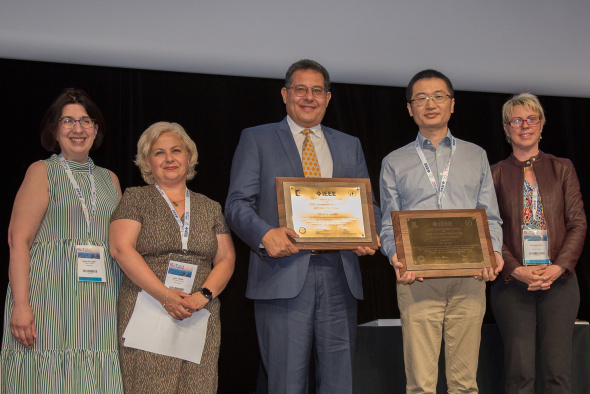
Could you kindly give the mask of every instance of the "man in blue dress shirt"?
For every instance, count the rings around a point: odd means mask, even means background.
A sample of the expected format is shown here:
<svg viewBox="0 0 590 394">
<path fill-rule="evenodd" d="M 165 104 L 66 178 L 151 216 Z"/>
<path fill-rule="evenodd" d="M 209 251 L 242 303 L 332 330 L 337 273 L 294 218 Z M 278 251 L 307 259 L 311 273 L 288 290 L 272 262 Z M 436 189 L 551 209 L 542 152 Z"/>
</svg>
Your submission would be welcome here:
<svg viewBox="0 0 590 394">
<path fill-rule="evenodd" d="M 382 221 L 381 240 L 383 253 L 388 256 L 396 271 L 398 304 L 401 315 L 405 366 L 407 381 L 407 393 L 435 393 L 438 374 L 438 362 L 442 338 L 445 343 L 446 374 L 449 393 L 477 393 L 476 376 L 482 323 L 485 310 L 485 281 L 494 280 L 503 267 L 501 254 L 502 240 L 501 221 L 487 156 L 484 150 L 474 144 L 454 138 L 448 128 L 448 122 L 454 110 L 455 101 L 452 84 L 445 75 L 435 70 L 424 70 L 413 76 L 407 88 L 407 109 L 420 129 L 416 140 L 386 156 L 382 163 L 380 186 Z M 416 278 L 414 273 L 407 271 L 401 277 L 392 224 L 391 211 L 409 210 L 471 209 L 484 208 L 486 212 L 497 265 L 496 269 L 484 269 L 477 277 L 441 278 Z"/>
</svg>

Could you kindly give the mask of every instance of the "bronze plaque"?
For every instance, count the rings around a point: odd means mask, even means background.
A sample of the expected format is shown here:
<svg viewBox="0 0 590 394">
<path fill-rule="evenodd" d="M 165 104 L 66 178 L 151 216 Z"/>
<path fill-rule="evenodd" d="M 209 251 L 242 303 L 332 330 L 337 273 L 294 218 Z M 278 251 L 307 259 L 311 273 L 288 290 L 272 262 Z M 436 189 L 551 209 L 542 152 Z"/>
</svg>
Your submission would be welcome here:
<svg viewBox="0 0 590 394">
<path fill-rule="evenodd" d="M 398 258 L 403 265 L 400 275 L 408 271 L 414 272 L 417 277 L 443 277 L 474 276 L 480 273 L 483 268 L 496 268 L 496 263 L 493 251 L 487 219 L 484 209 L 458 210 L 396 211 L 391 212 Z"/>
<path fill-rule="evenodd" d="M 352 250 L 359 246 L 367 246 L 377 250 L 377 238 L 372 200 L 372 194 L 369 179 L 359 178 L 318 178 L 276 177 L 276 186 L 280 226 L 291 228 L 300 236 L 291 240 L 301 250 L 319 249 L 330 250 Z"/>
</svg>

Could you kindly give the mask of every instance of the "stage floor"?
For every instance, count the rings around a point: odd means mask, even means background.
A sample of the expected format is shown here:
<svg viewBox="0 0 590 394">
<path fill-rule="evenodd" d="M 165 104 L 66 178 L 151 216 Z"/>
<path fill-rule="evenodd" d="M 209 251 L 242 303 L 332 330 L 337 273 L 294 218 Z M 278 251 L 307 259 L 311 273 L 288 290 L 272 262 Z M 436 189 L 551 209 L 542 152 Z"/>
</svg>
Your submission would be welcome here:
<svg viewBox="0 0 590 394">
<path fill-rule="evenodd" d="M 361 394 L 370 393 L 404 393 L 406 382 L 404 368 L 401 326 L 359 326 L 357 336 L 357 350 L 355 366 L 355 393 Z M 477 379 L 480 393 L 485 394 L 495 394 L 503 392 L 503 347 L 498 328 L 495 324 L 483 324 L 482 329 L 482 337 L 480 349 L 478 373 Z M 586 324 L 576 324 L 574 329 L 572 371 L 572 394 L 587 394 L 590 389 L 590 326 Z M 439 375 L 437 393 L 446 393 L 446 378 L 444 372 L 444 361 L 442 357 L 439 361 Z"/>
</svg>

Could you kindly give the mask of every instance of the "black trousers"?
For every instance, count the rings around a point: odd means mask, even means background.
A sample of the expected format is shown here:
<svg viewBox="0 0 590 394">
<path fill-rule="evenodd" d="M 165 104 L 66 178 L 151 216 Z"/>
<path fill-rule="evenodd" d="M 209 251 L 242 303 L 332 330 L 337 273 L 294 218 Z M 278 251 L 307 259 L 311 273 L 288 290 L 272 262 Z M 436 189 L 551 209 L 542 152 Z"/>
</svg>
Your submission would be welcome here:
<svg viewBox="0 0 590 394">
<path fill-rule="evenodd" d="M 504 347 L 505 393 L 571 393 L 572 334 L 580 302 L 579 286 L 575 274 L 572 279 L 557 279 L 547 291 L 527 291 L 527 285 L 517 280 L 506 282 L 500 279 L 496 280 L 491 289 L 491 307 L 500 331 Z"/>
</svg>

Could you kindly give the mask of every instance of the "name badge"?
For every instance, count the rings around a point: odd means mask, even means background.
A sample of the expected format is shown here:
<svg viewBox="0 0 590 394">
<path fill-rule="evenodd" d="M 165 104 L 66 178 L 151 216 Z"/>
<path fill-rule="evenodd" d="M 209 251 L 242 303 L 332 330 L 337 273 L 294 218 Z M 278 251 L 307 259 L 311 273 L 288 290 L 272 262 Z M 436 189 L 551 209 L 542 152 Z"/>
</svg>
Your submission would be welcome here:
<svg viewBox="0 0 590 394">
<path fill-rule="evenodd" d="M 97 282 L 106 282 L 106 274 L 104 258 L 104 250 L 102 246 L 88 245 L 76 245 L 77 267 L 78 281 Z"/>
<path fill-rule="evenodd" d="M 522 232 L 523 248 L 523 263 L 525 266 L 530 265 L 534 265 L 551 264 L 548 254 L 548 245 L 547 230 L 540 230 L 523 228 Z"/>
<path fill-rule="evenodd" d="M 175 289 L 190 294 L 193 286 L 198 266 L 196 265 L 170 260 L 168 262 L 168 268 L 164 284 L 168 288 Z"/>
</svg>

